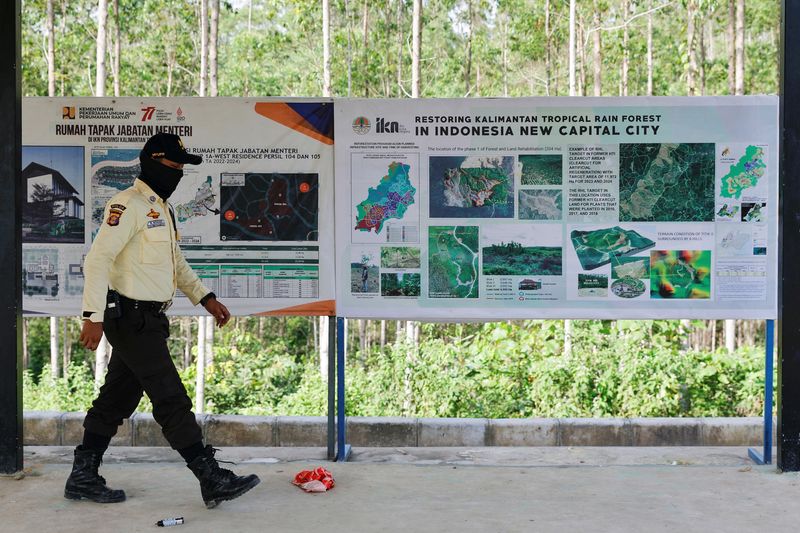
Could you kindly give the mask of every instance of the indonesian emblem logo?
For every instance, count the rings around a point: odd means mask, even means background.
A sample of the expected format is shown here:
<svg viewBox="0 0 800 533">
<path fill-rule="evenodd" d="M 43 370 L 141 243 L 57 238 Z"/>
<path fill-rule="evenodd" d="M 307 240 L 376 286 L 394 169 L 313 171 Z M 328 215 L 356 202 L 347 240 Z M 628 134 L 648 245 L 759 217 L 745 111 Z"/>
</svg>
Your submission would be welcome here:
<svg viewBox="0 0 800 533">
<path fill-rule="evenodd" d="M 355 119 L 352 124 L 353 130 L 356 134 L 363 135 L 369 132 L 371 127 L 371 124 L 368 118 L 361 116 Z"/>
</svg>

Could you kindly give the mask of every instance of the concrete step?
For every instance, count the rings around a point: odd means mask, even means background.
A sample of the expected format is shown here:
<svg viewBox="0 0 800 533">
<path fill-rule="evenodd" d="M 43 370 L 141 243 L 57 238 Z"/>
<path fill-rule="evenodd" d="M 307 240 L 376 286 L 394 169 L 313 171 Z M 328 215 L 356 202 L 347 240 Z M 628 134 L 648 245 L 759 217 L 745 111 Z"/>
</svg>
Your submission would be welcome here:
<svg viewBox="0 0 800 533">
<path fill-rule="evenodd" d="M 759 417 L 725 418 L 581 418 L 479 419 L 368 417 L 348 417 L 347 422 L 347 442 L 356 447 L 460 447 L 505 446 L 761 446 L 763 442 L 763 419 Z M 218 446 L 283 447 L 321 447 L 327 444 L 327 417 L 198 415 L 197 419 L 203 429 L 205 441 Z M 38 411 L 26 411 L 23 417 L 24 446 L 73 446 L 81 443 L 85 413 Z M 169 446 L 150 413 L 137 413 L 123 423 L 112 442 L 113 446 Z M 776 426 L 773 422 L 773 443 Z"/>
</svg>

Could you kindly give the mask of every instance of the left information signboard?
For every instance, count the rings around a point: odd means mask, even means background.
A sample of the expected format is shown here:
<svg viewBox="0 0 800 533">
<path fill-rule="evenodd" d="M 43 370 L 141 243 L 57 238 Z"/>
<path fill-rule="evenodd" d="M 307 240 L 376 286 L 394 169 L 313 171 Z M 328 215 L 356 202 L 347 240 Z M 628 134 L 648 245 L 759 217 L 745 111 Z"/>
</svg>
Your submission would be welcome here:
<svg viewBox="0 0 800 533">
<path fill-rule="evenodd" d="M 331 315 L 335 313 L 333 267 L 333 203 L 324 199 L 333 197 L 333 105 L 330 99 L 286 99 L 118 98 L 30 98 L 23 101 L 22 176 L 26 193 L 23 214 L 23 277 L 24 311 L 27 315 L 80 315 L 83 286 L 83 260 L 102 221 L 104 205 L 117 193 L 131 186 L 140 172 L 139 153 L 146 140 L 158 131 L 179 134 L 190 152 L 204 156 L 201 166 L 186 166 L 180 185 L 171 198 L 183 254 L 210 290 L 214 291 L 235 315 L 268 314 Z M 193 314 L 199 312 L 178 292 L 171 314 Z"/>
</svg>

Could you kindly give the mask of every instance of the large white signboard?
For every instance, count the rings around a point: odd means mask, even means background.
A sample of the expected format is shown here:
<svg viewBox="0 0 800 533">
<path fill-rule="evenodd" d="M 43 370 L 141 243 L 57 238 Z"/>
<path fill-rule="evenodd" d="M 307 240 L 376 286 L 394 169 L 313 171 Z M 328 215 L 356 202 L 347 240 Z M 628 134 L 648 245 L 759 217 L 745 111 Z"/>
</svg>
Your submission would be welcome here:
<svg viewBox="0 0 800 533">
<path fill-rule="evenodd" d="M 336 251 L 338 312 L 341 316 L 431 320 L 543 318 L 776 318 L 778 171 L 778 97 L 739 97 L 735 98 L 557 98 L 426 100 L 342 100 L 336 102 Z"/>
<path fill-rule="evenodd" d="M 32 98 L 23 101 L 23 176 L 27 191 L 23 225 L 24 310 L 28 314 L 79 315 L 83 285 L 83 259 L 102 221 L 104 205 L 112 196 L 130 186 L 139 173 L 139 152 L 148 138 L 161 130 L 180 135 L 189 151 L 203 155 L 203 165 L 186 167 L 182 182 L 171 198 L 184 254 L 193 268 L 234 314 L 333 314 L 334 308 L 333 186 L 333 113 L 331 100 L 280 99 L 276 100 L 173 98 L 76 98 L 50 99 Z M 198 313 L 181 294 L 177 297 L 172 313 Z"/>
</svg>

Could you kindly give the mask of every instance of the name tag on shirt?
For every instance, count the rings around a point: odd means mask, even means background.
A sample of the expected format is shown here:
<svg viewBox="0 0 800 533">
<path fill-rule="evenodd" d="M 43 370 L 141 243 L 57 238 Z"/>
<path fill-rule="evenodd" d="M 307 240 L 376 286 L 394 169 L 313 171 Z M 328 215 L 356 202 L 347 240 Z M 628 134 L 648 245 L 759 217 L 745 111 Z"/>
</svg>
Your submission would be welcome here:
<svg viewBox="0 0 800 533">
<path fill-rule="evenodd" d="M 163 219 L 156 219 L 147 222 L 147 229 L 152 228 L 161 227 L 166 225 L 166 221 Z"/>
</svg>

